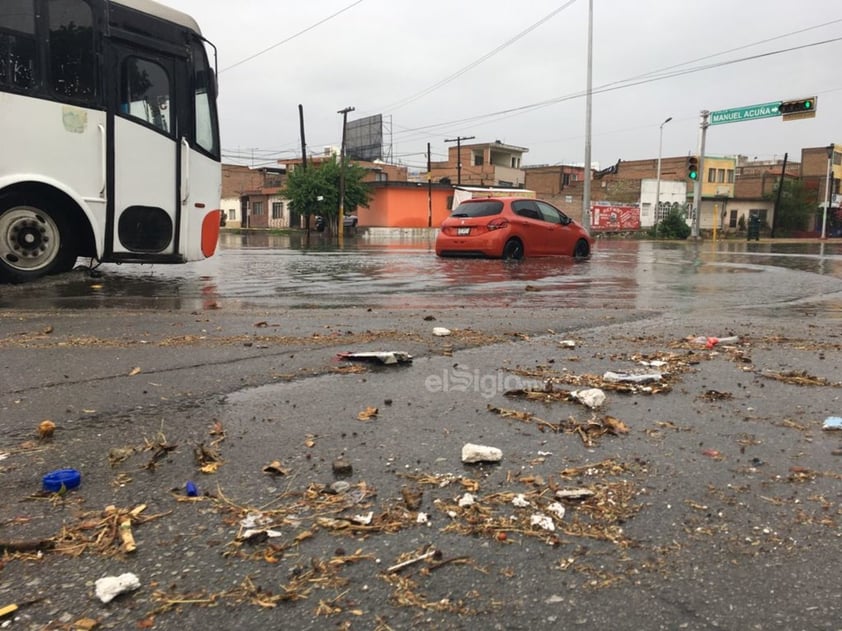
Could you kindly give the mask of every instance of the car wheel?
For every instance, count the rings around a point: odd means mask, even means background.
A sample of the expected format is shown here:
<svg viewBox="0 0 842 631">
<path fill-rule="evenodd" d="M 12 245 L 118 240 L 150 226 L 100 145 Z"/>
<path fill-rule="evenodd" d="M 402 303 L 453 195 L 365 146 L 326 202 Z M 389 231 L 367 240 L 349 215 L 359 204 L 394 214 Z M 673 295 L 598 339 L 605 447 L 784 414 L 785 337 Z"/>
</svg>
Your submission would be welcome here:
<svg viewBox="0 0 842 631">
<path fill-rule="evenodd" d="M 579 239 L 574 248 L 573 257 L 577 259 L 585 259 L 589 257 L 590 253 L 590 246 L 585 239 Z"/>
<path fill-rule="evenodd" d="M 30 281 L 51 274 L 61 273 L 72 269 L 77 257 L 76 247 L 69 224 L 52 202 L 34 204 L 19 195 L 12 195 L 0 203 L 0 281 L 19 283 Z"/>
<path fill-rule="evenodd" d="M 513 238 L 507 241 L 503 249 L 502 258 L 506 260 L 519 260 L 523 258 L 524 254 L 524 250 L 522 242 L 519 239 Z"/>
</svg>

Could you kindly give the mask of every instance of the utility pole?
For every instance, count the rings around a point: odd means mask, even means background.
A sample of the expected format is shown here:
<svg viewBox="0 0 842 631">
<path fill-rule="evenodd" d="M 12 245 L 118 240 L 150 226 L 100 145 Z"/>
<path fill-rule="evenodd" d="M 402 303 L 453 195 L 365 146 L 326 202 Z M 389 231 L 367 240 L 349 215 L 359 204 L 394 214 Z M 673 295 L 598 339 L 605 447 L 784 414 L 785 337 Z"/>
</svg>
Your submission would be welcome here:
<svg viewBox="0 0 842 631">
<path fill-rule="evenodd" d="M 429 142 L 427 144 L 427 167 L 428 201 L 428 227 L 432 227 L 432 191 L 431 168 L 431 146 Z"/>
<path fill-rule="evenodd" d="M 773 215 L 771 229 L 771 238 L 775 238 L 776 234 L 776 227 L 778 223 L 778 218 L 780 210 L 780 206 L 782 191 L 784 186 L 788 157 L 788 153 L 785 153 L 784 156 L 780 179 L 779 181 L 775 204 L 773 211 Z"/>
<path fill-rule="evenodd" d="M 338 228 L 338 241 L 340 248 L 344 243 L 344 214 L 345 192 L 345 153 L 346 131 L 347 114 L 356 109 L 353 107 L 346 107 L 336 113 L 342 114 L 343 118 L 341 142 L 340 155 L 340 180 L 339 203 Z"/>
<path fill-rule="evenodd" d="M 445 142 L 457 142 L 457 186 L 461 186 L 461 171 L 462 167 L 461 150 L 461 140 L 467 140 L 474 139 L 476 136 L 464 137 L 458 136 L 454 139 L 445 139 Z"/>
<path fill-rule="evenodd" d="M 582 219 L 585 228 L 589 233 L 591 229 L 590 207 L 591 203 L 591 139 L 592 117 L 592 75 L 593 23 L 593 0 L 589 0 L 588 8 L 587 69 L 586 101 L 585 144 L 583 199 Z"/>
<path fill-rule="evenodd" d="M 707 110 L 700 111 L 700 124 L 698 154 L 698 176 L 694 183 L 693 210 L 694 215 L 691 230 L 691 238 L 696 239 L 700 239 L 700 209 L 702 193 L 702 183 L 704 176 L 704 159 L 706 136 L 706 132 L 709 125 L 708 120 L 710 112 Z"/>
<path fill-rule="evenodd" d="M 835 150 L 835 146 L 832 142 L 827 148 L 828 163 L 827 164 L 827 174 L 825 186 L 825 195 L 826 199 L 823 211 L 823 215 L 821 237 L 824 241 L 826 237 L 827 215 L 831 204 L 831 179 L 833 155 Z"/>
<path fill-rule="evenodd" d="M 307 164 L 305 132 L 304 123 L 303 104 L 298 104 L 299 115 L 300 133 L 302 156 L 302 170 L 306 172 Z M 310 212 L 305 213 L 306 231 L 306 235 L 305 239 L 309 246 L 310 234 Z M 291 228 L 294 227 L 290 225 Z"/>
</svg>

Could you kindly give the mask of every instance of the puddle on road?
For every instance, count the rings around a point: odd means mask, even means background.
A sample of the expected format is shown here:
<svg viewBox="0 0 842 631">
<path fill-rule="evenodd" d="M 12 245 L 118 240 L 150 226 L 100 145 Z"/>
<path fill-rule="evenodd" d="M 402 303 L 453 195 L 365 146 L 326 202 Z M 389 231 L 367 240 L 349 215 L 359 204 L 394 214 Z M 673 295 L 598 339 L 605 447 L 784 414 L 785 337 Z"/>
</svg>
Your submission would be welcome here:
<svg viewBox="0 0 842 631">
<path fill-rule="evenodd" d="M 175 266 L 102 265 L 100 279 L 78 272 L 50 278 L 25 286 L 0 286 L 0 309 L 76 308 L 123 308 L 180 310 L 367 307 L 390 308 L 438 308 L 464 306 L 532 306 L 667 309 L 679 302 L 703 304 L 712 291 L 725 306 L 797 300 L 813 293 L 827 293 L 830 281 L 842 278 L 842 243 L 701 242 L 669 243 L 599 240 L 589 261 L 577 261 L 564 257 L 543 257 L 514 262 L 477 259 L 441 259 L 435 256 L 431 238 L 372 241 L 360 237 L 346 238 L 343 249 L 317 241 L 305 249 L 299 235 L 223 234 L 217 256 L 202 262 Z"/>
</svg>

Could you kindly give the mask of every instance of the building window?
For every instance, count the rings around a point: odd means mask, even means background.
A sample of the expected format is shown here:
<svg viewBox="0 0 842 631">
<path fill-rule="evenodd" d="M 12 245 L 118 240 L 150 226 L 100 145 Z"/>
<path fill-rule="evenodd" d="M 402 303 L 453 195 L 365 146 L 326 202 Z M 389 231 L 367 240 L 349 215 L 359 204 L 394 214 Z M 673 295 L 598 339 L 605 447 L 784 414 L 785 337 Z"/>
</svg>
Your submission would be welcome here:
<svg viewBox="0 0 842 631">
<path fill-rule="evenodd" d="M 388 181 L 388 174 L 384 172 L 377 172 L 375 175 L 375 181 L 378 182 L 384 182 Z"/>
<path fill-rule="evenodd" d="M 482 166 L 483 164 L 483 155 L 481 154 L 474 154 L 474 166 Z"/>
<path fill-rule="evenodd" d="M 738 210 L 731 210 L 729 218 L 729 228 L 733 229 L 737 227 L 738 221 Z"/>
<path fill-rule="evenodd" d="M 735 174 L 734 170 L 730 169 L 728 170 L 727 171 L 727 182 L 730 183 L 734 183 L 735 181 Z"/>
<path fill-rule="evenodd" d="M 725 170 L 723 169 L 718 169 L 717 172 L 717 182 L 720 183 L 724 183 L 725 181 Z"/>
<path fill-rule="evenodd" d="M 255 201 L 252 205 L 252 209 L 251 214 L 255 216 L 263 215 L 263 201 Z"/>
<path fill-rule="evenodd" d="M 716 169 L 714 168 L 710 168 L 708 172 L 708 182 L 711 183 L 715 183 L 716 179 Z"/>
<path fill-rule="evenodd" d="M 511 159 L 511 167 L 514 168 L 519 168 L 520 161 L 518 157 L 514 155 Z"/>
<path fill-rule="evenodd" d="M 272 219 L 281 219 L 283 216 L 283 202 L 272 202 Z"/>
<path fill-rule="evenodd" d="M 571 176 L 572 175 L 568 173 L 564 173 L 566 174 L 563 174 L 563 186 L 566 186 L 570 184 Z"/>
</svg>

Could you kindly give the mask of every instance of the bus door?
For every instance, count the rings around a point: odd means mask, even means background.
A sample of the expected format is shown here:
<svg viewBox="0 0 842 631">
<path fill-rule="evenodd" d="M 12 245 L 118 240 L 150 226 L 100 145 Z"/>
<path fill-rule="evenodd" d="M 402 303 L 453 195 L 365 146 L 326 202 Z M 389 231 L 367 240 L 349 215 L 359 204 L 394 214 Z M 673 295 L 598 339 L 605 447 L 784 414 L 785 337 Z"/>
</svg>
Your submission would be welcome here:
<svg viewBox="0 0 842 631">
<path fill-rule="evenodd" d="M 186 60 L 141 49 L 116 46 L 117 84 L 113 93 L 117 100 L 113 115 L 110 154 L 113 169 L 109 169 L 110 200 L 107 227 L 106 247 L 115 260 L 144 256 L 145 260 L 175 261 L 183 257 L 178 246 L 181 217 L 182 151 L 180 129 L 184 123 L 178 109 L 188 106 L 183 88 L 186 82 L 187 70 Z"/>
</svg>

